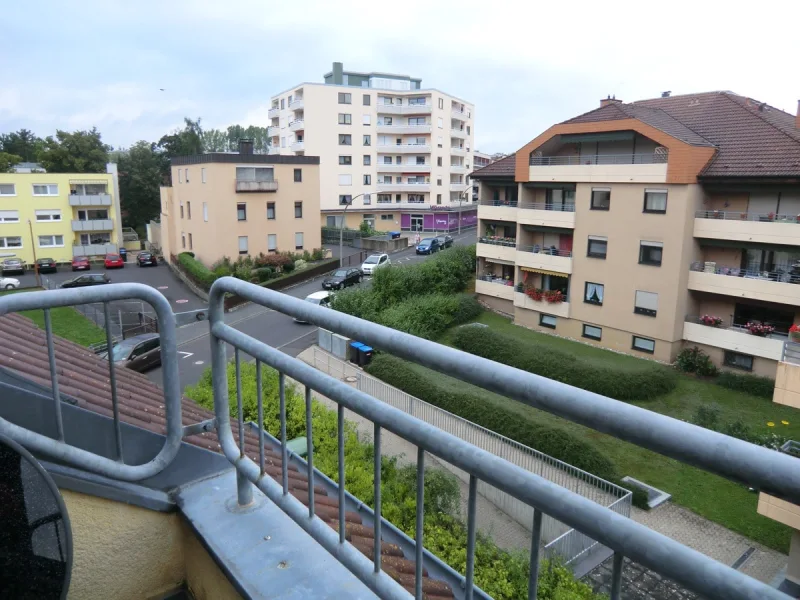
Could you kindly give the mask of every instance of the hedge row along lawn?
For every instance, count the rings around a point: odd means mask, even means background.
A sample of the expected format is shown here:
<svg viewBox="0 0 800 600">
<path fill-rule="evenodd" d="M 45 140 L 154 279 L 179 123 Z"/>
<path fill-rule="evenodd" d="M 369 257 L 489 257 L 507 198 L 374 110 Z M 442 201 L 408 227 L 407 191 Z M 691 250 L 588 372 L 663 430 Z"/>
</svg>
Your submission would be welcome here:
<svg viewBox="0 0 800 600">
<path fill-rule="evenodd" d="M 455 476 L 441 469 L 425 469 L 424 546 L 463 575 L 466 569 L 466 529 L 459 515 L 459 486 Z M 527 597 L 527 585 L 530 567 L 528 556 L 503 551 L 487 538 L 479 534 L 476 542 L 475 582 L 493 598 L 513 600 Z M 416 523 L 416 471 L 413 465 L 398 467 L 396 459 L 383 457 L 381 470 L 382 515 L 414 539 Z M 360 441 L 352 423 L 347 423 L 345 437 L 345 488 L 369 506 L 373 506 L 373 445 Z M 336 482 L 338 476 L 337 413 L 314 400 L 312 414 L 315 467 Z M 567 568 L 543 561 L 540 573 L 538 600 L 600 600 L 585 583 L 575 581 Z M 264 422 L 265 429 L 274 436 L 279 436 L 278 373 L 265 366 L 262 370 Z M 287 435 L 289 439 L 306 435 L 304 397 L 293 386 L 286 386 Z M 254 364 L 242 364 L 241 369 L 244 418 L 251 421 L 257 420 L 257 396 Z M 213 411 L 213 395 L 210 369 L 207 369 L 198 384 L 187 388 L 184 393 L 202 406 Z M 235 366 L 230 364 L 227 371 L 229 389 L 235 389 Z M 236 404 L 231 404 L 231 417 L 236 418 Z"/>
</svg>

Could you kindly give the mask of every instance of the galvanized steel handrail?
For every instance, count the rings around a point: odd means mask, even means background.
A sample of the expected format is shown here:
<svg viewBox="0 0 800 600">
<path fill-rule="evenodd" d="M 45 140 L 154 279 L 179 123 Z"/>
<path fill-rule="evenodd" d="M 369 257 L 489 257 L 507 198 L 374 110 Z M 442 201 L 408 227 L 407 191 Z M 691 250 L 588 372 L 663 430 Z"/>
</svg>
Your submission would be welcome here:
<svg viewBox="0 0 800 600">
<path fill-rule="evenodd" d="M 0 432 L 28 448 L 56 460 L 112 478 L 127 481 L 137 481 L 154 476 L 170 464 L 178 452 L 183 434 L 181 411 L 181 395 L 174 315 L 167 299 L 152 287 L 137 283 L 122 283 L 93 287 L 34 292 L 9 295 L 0 298 L 0 315 L 29 310 L 44 309 L 45 331 L 54 404 L 54 412 L 59 439 L 53 439 L 18 426 L 0 417 Z M 162 449 L 150 462 L 139 465 L 124 465 L 114 360 L 109 360 L 109 376 L 111 388 L 115 441 L 117 460 L 112 460 L 68 444 L 65 440 L 50 309 L 90 303 L 102 303 L 105 309 L 106 343 L 112 345 L 108 313 L 108 302 L 133 298 L 148 302 L 155 311 L 159 323 L 166 421 L 166 438 Z"/>
<path fill-rule="evenodd" d="M 614 154 L 610 155 L 594 154 L 589 154 L 578 156 L 531 156 L 529 164 L 533 166 L 580 165 L 603 165 L 646 164 L 658 164 L 667 162 L 667 154 L 663 153 L 642 154 L 627 153 L 629 154 Z"/>
<path fill-rule="evenodd" d="M 332 530 L 270 478 L 236 446 L 230 427 L 225 350 L 226 342 L 335 401 L 346 408 L 375 423 L 376 435 L 384 428 L 470 474 L 470 500 L 468 504 L 467 597 L 472 597 L 471 562 L 474 551 L 474 496 L 478 478 L 534 507 L 534 532 L 540 531 L 543 511 L 614 550 L 612 598 L 618 599 L 623 556 L 661 573 L 710 598 L 728 599 L 787 598 L 784 594 L 650 529 L 387 405 L 223 323 L 223 298 L 227 291 L 264 306 L 364 342 L 375 347 L 579 423 L 794 502 L 800 502 L 800 471 L 794 458 L 646 410 L 453 349 L 226 276 L 214 282 L 210 294 L 210 318 L 215 409 L 219 439 L 225 455 L 236 467 L 241 479 L 251 481 L 381 597 L 401 597 L 400 587 L 380 570 L 380 554 L 376 554 L 373 569 L 366 565 L 364 556 L 341 540 Z M 535 598 L 539 539 L 535 534 L 532 542 L 531 597 Z M 376 541 L 380 536 L 380 463 L 376 460 Z M 380 455 L 380 435 L 375 436 L 375 455 Z M 248 503 L 247 494 L 240 485 L 240 502 Z M 285 426 L 285 405 L 281 401 L 281 421 Z M 313 472 L 309 471 L 309 487 L 313 487 Z M 285 430 L 281 434 L 285 453 Z"/>
<path fill-rule="evenodd" d="M 698 210 L 695 214 L 696 218 L 712 219 L 746 221 L 767 222 L 792 223 L 800 224 L 800 215 L 778 214 L 774 212 L 766 213 L 753 213 L 745 211 L 705 210 Z"/>
</svg>

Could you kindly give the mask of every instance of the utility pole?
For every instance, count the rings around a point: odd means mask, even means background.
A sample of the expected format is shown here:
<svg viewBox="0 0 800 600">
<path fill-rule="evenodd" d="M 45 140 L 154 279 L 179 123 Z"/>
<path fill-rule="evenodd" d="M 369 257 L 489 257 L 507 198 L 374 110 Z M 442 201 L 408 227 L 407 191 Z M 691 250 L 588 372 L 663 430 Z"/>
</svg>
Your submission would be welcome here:
<svg viewBox="0 0 800 600">
<path fill-rule="evenodd" d="M 30 219 L 28 219 L 29 230 L 30 232 L 31 246 L 33 254 L 34 268 L 35 275 L 36 279 L 36 283 L 37 287 L 41 287 L 41 278 L 37 261 L 33 232 L 32 227 L 32 223 Z"/>
<path fill-rule="evenodd" d="M 351 198 L 350 202 L 345 204 L 345 207 L 343 212 L 342 221 L 340 228 L 340 242 L 339 246 L 340 252 L 340 269 L 343 265 L 343 231 L 345 227 L 346 217 L 346 210 L 353 204 L 354 200 L 364 195 L 364 193 L 355 196 Z"/>
</svg>

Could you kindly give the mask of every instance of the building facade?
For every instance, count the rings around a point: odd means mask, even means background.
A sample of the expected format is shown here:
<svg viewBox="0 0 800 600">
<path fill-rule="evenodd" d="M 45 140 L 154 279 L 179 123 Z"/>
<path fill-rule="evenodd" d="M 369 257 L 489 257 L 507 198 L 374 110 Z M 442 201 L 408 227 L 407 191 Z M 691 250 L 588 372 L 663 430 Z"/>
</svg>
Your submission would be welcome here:
<svg viewBox="0 0 800 600">
<path fill-rule="evenodd" d="M 472 202 L 468 175 L 474 168 L 474 105 L 436 89 L 422 88 L 420 79 L 394 74 L 345 72 L 341 63 L 334 63 L 332 71 L 324 76 L 324 83 L 302 83 L 272 97 L 269 118 L 270 152 L 283 156 L 320 156 L 321 209 L 323 225 L 340 227 L 345 203 L 352 203 L 346 213 L 347 227 L 356 228 L 365 220 L 377 230 L 440 231 L 455 230 L 460 226 L 476 226 L 477 210 Z"/>
<path fill-rule="evenodd" d="M 0 255 L 7 257 L 13 256 L 21 259 L 31 266 L 37 258 L 51 258 L 59 262 L 70 262 L 74 256 L 99 256 L 117 251 L 123 240 L 120 213 L 119 188 L 116 163 L 108 163 L 106 173 L 47 173 L 43 171 L 25 169 L 21 172 L 0 173 Z"/>
<path fill-rule="evenodd" d="M 509 314 L 521 325 L 636 355 L 670 362 L 685 346 L 699 346 L 720 366 L 774 377 L 790 325 L 800 322 L 800 123 L 800 118 L 728 91 L 666 97 L 626 104 L 610 98 L 601 102 L 601 107 L 548 129 L 516 153 L 472 174 L 480 182 L 478 291 L 489 304 Z"/>
<path fill-rule="evenodd" d="M 301 252 L 321 247 L 319 196 L 319 158 L 314 156 L 277 156 L 253 154 L 250 142 L 240 142 L 240 153 L 216 153 L 172 158 L 172 186 L 161 187 L 161 227 L 160 236 L 164 256 L 190 251 L 207 266 L 226 256 L 235 259 L 239 256 L 282 251 Z"/>
</svg>

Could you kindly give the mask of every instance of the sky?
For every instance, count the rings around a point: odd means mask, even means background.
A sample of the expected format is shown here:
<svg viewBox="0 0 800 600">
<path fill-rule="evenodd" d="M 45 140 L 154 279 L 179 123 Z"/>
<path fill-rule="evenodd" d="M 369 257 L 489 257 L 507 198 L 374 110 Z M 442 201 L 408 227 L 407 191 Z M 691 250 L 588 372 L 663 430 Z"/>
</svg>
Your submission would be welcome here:
<svg viewBox="0 0 800 600">
<path fill-rule="evenodd" d="M 475 104 L 476 149 L 486 152 L 513 152 L 553 124 L 593 109 L 610 93 L 626 101 L 655 97 L 668 90 L 674 94 L 728 89 L 795 114 L 800 93 L 800 43 L 797 36 L 800 8 L 798 0 L 761 2 L 646 2 L 573 0 L 568 2 L 403 0 L 400 4 L 370 1 L 176 0 L 121 2 L 115 0 L 31 1 L 5 5 L 0 43 L 0 133 L 26 127 L 42 137 L 60 130 L 99 128 L 107 144 L 124 148 L 139 140 L 157 141 L 162 135 L 180 126 L 184 116 L 201 117 L 203 126 L 224 128 L 231 124 L 266 126 L 269 97 L 302 82 L 320 82 L 335 60 L 344 63 L 345 70 L 393 72 L 421 78 L 424 87 L 436 88 Z"/>
</svg>

